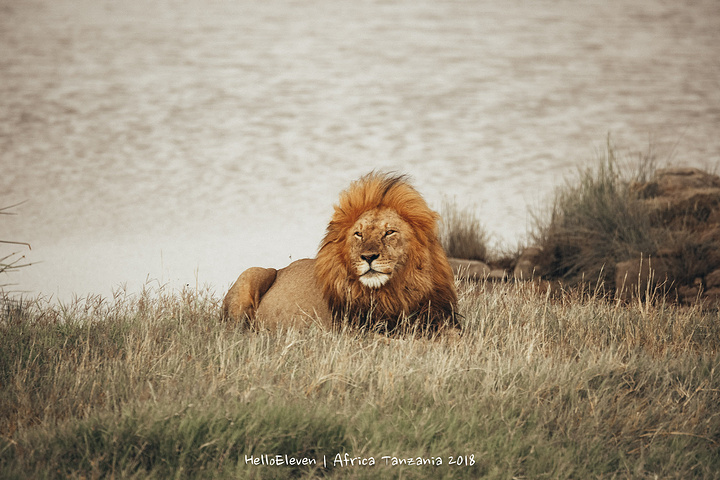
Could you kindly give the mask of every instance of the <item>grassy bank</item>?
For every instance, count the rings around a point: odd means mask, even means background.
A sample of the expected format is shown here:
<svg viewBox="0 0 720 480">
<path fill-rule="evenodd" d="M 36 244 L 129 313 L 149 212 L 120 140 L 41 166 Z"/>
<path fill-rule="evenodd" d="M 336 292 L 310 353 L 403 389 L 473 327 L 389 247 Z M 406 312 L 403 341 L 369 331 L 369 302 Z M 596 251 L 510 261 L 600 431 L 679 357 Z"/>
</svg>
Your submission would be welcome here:
<svg viewBox="0 0 720 480">
<path fill-rule="evenodd" d="M 532 234 L 532 243 L 543 248 L 547 254 L 540 272 L 546 277 L 560 280 L 566 285 L 578 285 L 584 283 L 606 286 L 611 292 L 614 288 L 614 267 L 617 262 L 632 259 L 654 257 L 659 249 L 671 242 L 671 232 L 662 226 L 653 225 L 649 209 L 632 191 L 632 185 L 646 182 L 657 170 L 657 161 L 652 153 L 628 155 L 619 152 L 608 139 L 606 147 L 596 160 L 581 168 L 576 175 L 555 190 L 552 204 L 535 214 L 535 225 Z"/>
<path fill-rule="evenodd" d="M 355 332 L 287 331 L 254 334 L 219 323 L 218 296 L 205 292 L 148 292 L 136 297 L 119 294 L 112 300 L 90 298 L 65 307 L 5 301 L 0 322 L 0 474 L 5 478 L 168 478 L 277 478 L 322 476 L 326 478 L 655 478 L 716 478 L 720 467 L 720 322 L 717 312 L 640 303 L 624 306 L 601 299 L 567 294 L 558 300 L 534 292 L 529 285 L 461 285 L 464 332 L 460 339 L 391 338 Z M 304 466 L 253 465 L 249 455 L 259 462 L 281 455 L 318 463 Z M 420 458 L 435 465 L 393 465 L 393 459 Z M 335 463 L 337 453 L 356 459 L 353 465 Z M 372 458 L 375 466 L 357 465 Z M 459 457 L 462 465 L 448 465 Z"/>
</svg>

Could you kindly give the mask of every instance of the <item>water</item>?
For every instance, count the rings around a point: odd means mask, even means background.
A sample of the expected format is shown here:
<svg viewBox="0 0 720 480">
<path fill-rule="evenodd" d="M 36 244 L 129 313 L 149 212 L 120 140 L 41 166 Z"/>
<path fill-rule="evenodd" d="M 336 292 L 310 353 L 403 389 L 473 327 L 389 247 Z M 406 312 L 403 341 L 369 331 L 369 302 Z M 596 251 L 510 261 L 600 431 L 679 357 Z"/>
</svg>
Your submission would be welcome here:
<svg viewBox="0 0 720 480">
<path fill-rule="evenodd" d="M 685 1 L 434 1 L 170 1 L 0 0 L 0 206 L 27 201 L 14 209 L 17 215 L 0 217 L 0 239 L 30 242 L 33 250 L 0 245 L 0 253 L 19 252 L 37 264 L 0 279 L 8 290 L 68 300 L 72 295 L 104 294 L 123 285 L 134 291 L 148 281 L 176 286 L 209 284 L 220 295 L 248 265 L 283 266 L 291 259 L 314 256 L 338 193 L 357 177 L 373 169 L 405 171 L 436 209 L 446 196 L 475 209 L 498 243 L 514 247 L 528 229 L 528 208 L 544 202 L 554 188 L 603 147 L 608 132 L 621 149 L 643 151 L 651 144 L 659 154 L 677 164 L 713 167 L 720 159 L 720 4 L 715 0 Z"/>
</svg>

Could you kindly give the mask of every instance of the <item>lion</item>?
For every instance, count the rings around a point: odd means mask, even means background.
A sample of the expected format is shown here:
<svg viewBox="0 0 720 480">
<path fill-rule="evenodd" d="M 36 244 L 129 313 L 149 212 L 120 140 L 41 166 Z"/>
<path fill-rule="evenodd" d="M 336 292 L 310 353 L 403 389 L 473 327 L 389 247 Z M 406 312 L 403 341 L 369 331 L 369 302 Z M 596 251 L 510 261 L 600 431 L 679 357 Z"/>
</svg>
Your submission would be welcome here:
<svg viewBox="0 0 720 480">
<path fill-rule="evenodd" d="M 403 175 L 392 175 L 372 172 L 355 181 L 341 194 L 315 259 L 298 260 L 281 269 L 252 267 L 243 272 L 224 297 L 223 318 L 241 322 L 254 329 L 284 326 L 302 327 L 316 324 L 325 329 L 339 328 L 346 324 L 391 332 L 409 328 L 434 329 L 459 327 L 456 314 L 457 302 L 453 272 L 438 237 L 438 214 L 430 209 L 423 198 Z"/>
</svg>

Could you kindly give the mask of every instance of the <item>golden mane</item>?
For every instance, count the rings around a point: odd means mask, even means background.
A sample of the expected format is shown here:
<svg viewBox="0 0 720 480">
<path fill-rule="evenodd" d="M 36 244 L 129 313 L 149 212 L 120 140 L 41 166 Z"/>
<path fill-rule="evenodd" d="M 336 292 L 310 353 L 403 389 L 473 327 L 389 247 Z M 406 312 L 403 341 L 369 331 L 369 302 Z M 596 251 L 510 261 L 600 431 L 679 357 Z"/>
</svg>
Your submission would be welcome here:
<svg viewBox="0 0 720 480">
<path fill-rule="evenodd" d="M 455 325 L 455 311 L 457 299 L 452 271 L 438 237 L 437 222 L 440 216 L 430 209 L 424 199 L 408 182 L 406 176 L 382 174 L 373 172 L 352 183 L 341 195 L 319 249 L 315 266 L 315 275 L 332 310 L 337 314 L 362 317 L 364 322 L 370 315 L 372 323 L 383 322 L 393 328 L 399 320 L 412 318 L 414 323 L 418 322 L 435 324 L 448 321 Z M 360 217 L 367 211 L 391 208 L 406 221 L 412 229 L 407 261 L 402 272 L 384 287 L 376 290 L 369 289 L 350 276 L 350 262 L 348 245 L 350 230 Z"/>
</svg>

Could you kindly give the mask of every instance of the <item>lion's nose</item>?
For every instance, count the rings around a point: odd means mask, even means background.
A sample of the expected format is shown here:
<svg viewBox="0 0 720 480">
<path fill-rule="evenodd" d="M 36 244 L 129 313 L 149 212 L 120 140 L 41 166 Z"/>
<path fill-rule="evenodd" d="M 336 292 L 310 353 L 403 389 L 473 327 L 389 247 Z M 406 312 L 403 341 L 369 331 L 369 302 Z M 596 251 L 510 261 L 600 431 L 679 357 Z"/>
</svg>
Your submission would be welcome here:
<svg viewBox="0 0 720 480">
<path fill-rule="evenodd" d="M 368 263 L 368 265 L 372 265 L 372 262 L 378 258 L 380 256 L 377 254 L 365 254 L 360 257 Z"/>
</svg>

